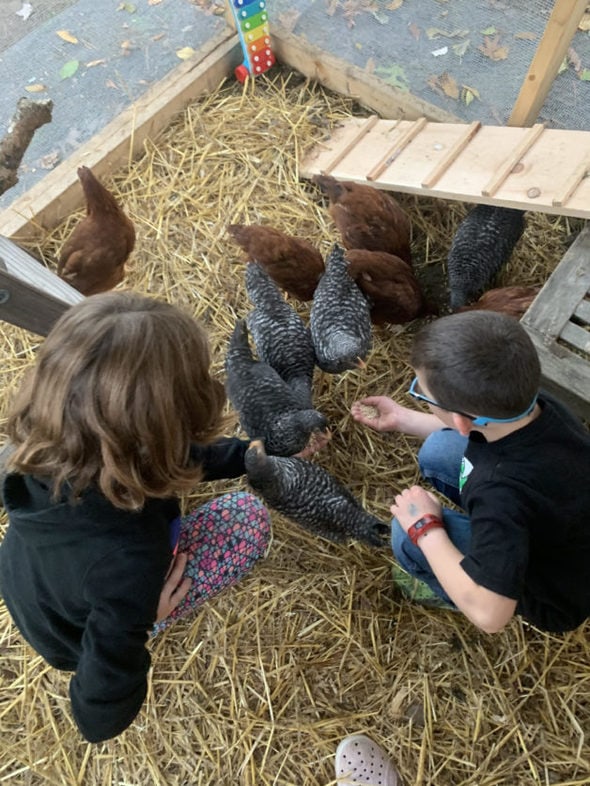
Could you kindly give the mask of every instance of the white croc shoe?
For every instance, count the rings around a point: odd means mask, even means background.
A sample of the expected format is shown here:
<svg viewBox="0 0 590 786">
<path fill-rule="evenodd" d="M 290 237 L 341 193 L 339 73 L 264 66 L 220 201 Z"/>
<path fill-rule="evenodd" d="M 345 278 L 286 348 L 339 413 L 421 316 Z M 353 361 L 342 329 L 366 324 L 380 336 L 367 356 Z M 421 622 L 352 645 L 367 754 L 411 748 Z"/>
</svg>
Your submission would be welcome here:
<svg viewBox="0 0 590 786">
<path fill-rule="evenodd" d="M 381 747 L 364 735 L 354 735 L 343 739 L 337 748 L 335 762 L 337 786 L 402 786 L 402 781 L 396 769 Z"/>
</svg>

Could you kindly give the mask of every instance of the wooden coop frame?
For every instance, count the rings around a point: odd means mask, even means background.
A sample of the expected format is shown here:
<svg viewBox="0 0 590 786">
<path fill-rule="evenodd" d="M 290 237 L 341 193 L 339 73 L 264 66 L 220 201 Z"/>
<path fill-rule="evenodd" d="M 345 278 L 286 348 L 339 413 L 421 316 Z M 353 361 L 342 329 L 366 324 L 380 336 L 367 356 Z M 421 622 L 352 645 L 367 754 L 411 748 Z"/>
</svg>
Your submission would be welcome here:
<svg viewBox="0 0 590 786">
<path fill-rule="evenodd" d="M 554 134 L 583 135 L 590 151 L 590 132 L 558 132 L 533 126 L 588 3 L 584 0 L 557 0 L 526 75 L 506 127 L 487 127 L 490 134 L 504 134 L 504 181 L 488 183 L 493 189 L 477 189 L 460 193 L 436 193 L 436 185 L 442 183 L 453 162 L 468 151 L 472 139 L 483 136 L 479 124 L 464 124 L 459 118 L 408 93 L 388 85 L 372 75 L 321 50 L 270 21 L 272 50 L 277 60 L 337 92 L 353 98 L 376 114 L 375 118 L 356 122 L 357 128 L 331 159 L 328 169 L 337 177 L 348 154 L 374 126 L 384 128 L 383 121 L 396 121 L 390 127 L 399 126 L 395 143 L 383 146 L 381 171 L 367 180 L 378 186 L 455 199 L 502 205 L 501 186 L 542 132 L 547 140 Z M 230 27 L 204 44 L 197 53 L 151 87 L 146 93 L 0 214 L 0 319 L 45 336 L 60 314 L 83 297 L 18 247 L 17 243 L 34 241 L 78 207 L 79 189 L 76 171 L 79 165 L 88 165 L 99 178 L 132 160 L 141 151 L 145 139 L 156 137 L 187 104 L 214 90 L 243 62 L 241 39 Z M 590 230 L 584 230 L 546 283 L 522 321 L 534 340 L 541 358 L 544 384 L 564 397 L 580 415 L 590 419 L 590 362 L 583 357 L 590 355 L 590 309 L 586 298 L 590 288 Z M 396 179 L 378 180 L 404 149 L 410 150 L 414 139 L 438 123 L 455 131 L 446 151 L 431 165 L 429 179 L 422 171 L 415 188 L 400 189 Z M 588 200 L 580 207 L 580 196 L 590 192 L 590 152 L 577 161 L 562 189 L 561 200 L 555 197 L 541 208 L 546 212 L 589 217 Z M 527 210 L 539 210 L 540 201 L 508 199 L 509 204 Z M 498 170 L 496 159 L 489 178 Z M 233 26 L 233 15 L 226 16 Z"/>
</svg>

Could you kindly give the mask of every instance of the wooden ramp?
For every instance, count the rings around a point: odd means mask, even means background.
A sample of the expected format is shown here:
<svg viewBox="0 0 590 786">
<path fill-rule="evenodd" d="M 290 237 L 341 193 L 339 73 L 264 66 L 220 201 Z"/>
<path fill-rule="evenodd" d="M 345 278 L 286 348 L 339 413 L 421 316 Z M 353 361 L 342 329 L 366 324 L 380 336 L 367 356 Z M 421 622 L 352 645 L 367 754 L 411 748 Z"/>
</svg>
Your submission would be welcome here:
<svg viewBox="0 0 590 786">
<path fill-rule="evenodd" d="M 590 219 L 590 132 L 549 129 L 540 123 L 531 127 L 483 126 L 478 122 L 469 124 L 428 122 L 424 117 L 414 121 L 383 120 L 372 116 L 368 118 L 350 118 L 334 131 L 330 140 L 315 148 L 302 164 L 300 174 L 305 179 L 319 173 L 330 174 L 339 179 L 365 183 L 388 190 L 469 202 L 483 203 Z"/>
</svg>

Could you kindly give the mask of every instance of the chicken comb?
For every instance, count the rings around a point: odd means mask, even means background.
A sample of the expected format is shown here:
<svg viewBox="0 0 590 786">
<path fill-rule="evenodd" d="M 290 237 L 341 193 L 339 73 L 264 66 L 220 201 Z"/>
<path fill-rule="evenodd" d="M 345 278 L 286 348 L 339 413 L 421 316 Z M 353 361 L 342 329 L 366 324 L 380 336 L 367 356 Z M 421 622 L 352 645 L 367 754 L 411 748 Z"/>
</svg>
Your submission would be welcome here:
<svg viewBox="0 0 590 786">
<path fill-rule="evenodd" d="M 275 63 L 275 58 L 270 46 L 270 35 L 265 0 L 229 0 L 229 5 L 232 11 L 244 56 L 244 60 L 234 71 L 236 79 L 241 83 L 245 82 L 248 76 L 255 76 L 265 72 Z"/>
</svg>

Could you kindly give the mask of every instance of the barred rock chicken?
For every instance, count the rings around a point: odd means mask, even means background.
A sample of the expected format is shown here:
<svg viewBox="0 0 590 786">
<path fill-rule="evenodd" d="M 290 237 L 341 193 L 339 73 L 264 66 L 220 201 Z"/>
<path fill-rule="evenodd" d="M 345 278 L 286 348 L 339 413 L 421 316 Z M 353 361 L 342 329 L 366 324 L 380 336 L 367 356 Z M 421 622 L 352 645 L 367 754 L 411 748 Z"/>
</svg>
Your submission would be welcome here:
<svg viewBox="0 0 590 786">
<path fill-rule="evenodd" d="M 345 253 L 349 262 L 348 273 L 362 291 L 369 302 L 371 320 L 374 325 L 387 323 L 400 324 L 408 322 L 418 317 L 433 312 L 424 297 L 419 284 L 410 266 L 399 257 L 383 252 L 352 249 Z"/>
<path fill-rule="evenodd" d="M 248 263 L 246 270 L 246 289 L 250 299 L 255 307 L 247 317 L 247 325 L 254 341 L 259 359 L 269 364 L 287 384 L 306 408 L 312 408 L 312 382 L 315 365 L 315 357 L 310 332 L 299 315 L 284 299 L 281 293 L 266 271 L 258 263 Z"/>
<path fill-rule="evenodd" d="M 58 275 L 74 288 L 86 295 L 90 295 L 109 290 L 122 281 L 124 274 L 124 265 L 135 245 L 135 230 L 132 223 L 119 206 L 113 195 L 99 182 L 88 167 L 82 166 L 76 170 L 86 198 L 87 215 L 79 222 L 62 248 L 57 270 Z"/>
<path fill-rule="evenodd" d="M 460 224 L 453 238 L 447 261 L 447 268 L 450 291 L 450 306 L 453 311 L 466 305 L 484 289 L 508 260 L 516 244 L 524 230 L 524 212 L 520 210 L 486 205 L 477 205 L 467 215 Z"/>
<path fill-rule="evenodd" d="M 279 287 L 298 300 L 307 301 L 311 300 L 319 279 L 324 269 L 322 254 L 307 240 L 288 235 L 276 229 L 259 225 L 235 225 L 228 225 L 228 232 L 240 247 L 245 251 L 247 260 L 259 262 Z"/>
<path fill-rule="evenodd" d="M 399 257 L 411 265 L 411 226 L 409 218 L 391 194 L 367 185 L 344 181 L 339 181 L 329 175 L 315 175 L 312 180 L 328 198 L 330 203 L 329 212 L 341 235 L 343 246 L 348 249 L 361 249 L 386 252 Z"/>
<path fill-rule="evenodd" d="M 530 286 L 508 286 L 489 290 L 482 295 L 476 302 L 458 309 L 459 312 L 474 310 L 489 310 L 503 313 L 518 319 L 522 317 L 529 307 L 540 290 L 540 287 Z"/>
<path fill-rule="evenodd" d="M 263 438 L 270 454 L 285 456 L 292 456 L 302 451 L 317 439 L 322 442 L 320 435 L 329 436 L 327 421 L 323 414 L 302 404 L 298 396 L 270 365 L 254 359 L 248 340 L 248 330 L 245 320 L 239 320 L 231 336 L 225 363 L 227 393 L 240 418 L 241 426 L 251 439 Z"/>
<path fill-rule="evenodd" d="M 335 244 L 326 261 L 326 269 L 316 289 L 312 304 L 310 316 L 310 328 L 317 364 L 322 370 L 331 373 L 339 373 L 355 367 L 364 367 L 364 360 L 371 346 L 371 331 L 370 308 L 367 300 L 348 272 L 349 264 L 341 247 Z"/>
<path fill-rule="evenodd" d="M 340 542 L 353 538 L 373 546 L 382 546 L 387 543 L 382 536 L 389 534 L 389 526 L 364 510 L 359 501 L 335 478 L 320 466 L 296 457 L 286 458 L 266 455 L 264 444 L 259 440 L 254 440 L 245 454 L 245 463 L 248 480 L 252 487 L 270 507 L 312 532 L 333 541 Z"/>
</svg>

